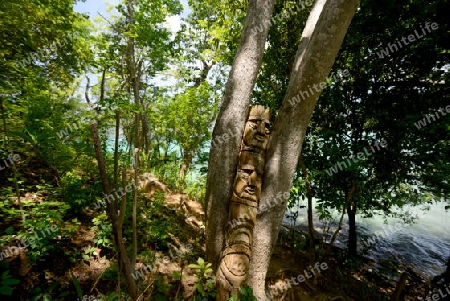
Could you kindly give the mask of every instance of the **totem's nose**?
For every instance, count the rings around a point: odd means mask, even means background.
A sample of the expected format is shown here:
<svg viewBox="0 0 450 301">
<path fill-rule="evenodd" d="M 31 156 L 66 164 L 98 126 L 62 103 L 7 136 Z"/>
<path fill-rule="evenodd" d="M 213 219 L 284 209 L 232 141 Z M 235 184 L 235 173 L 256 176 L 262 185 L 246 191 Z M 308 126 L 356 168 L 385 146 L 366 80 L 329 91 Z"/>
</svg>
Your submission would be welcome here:
<svg viewBox="0 0 450 301">
<path fill-rule="evenodd" d="M 257 126 L 258 132 L 258 133 L 264 135 L 265 133 L 265 123 L 263 121 L 259 121 L 261 122 L 258 122 L 258 128 Z"/>
<path fill-rule="evenodd" d="M 257 175 L 256 171 L 253 171 L 250 175 L 248 181 L 248 185 L 251 186 L 256 186 Z"/>
</svg>

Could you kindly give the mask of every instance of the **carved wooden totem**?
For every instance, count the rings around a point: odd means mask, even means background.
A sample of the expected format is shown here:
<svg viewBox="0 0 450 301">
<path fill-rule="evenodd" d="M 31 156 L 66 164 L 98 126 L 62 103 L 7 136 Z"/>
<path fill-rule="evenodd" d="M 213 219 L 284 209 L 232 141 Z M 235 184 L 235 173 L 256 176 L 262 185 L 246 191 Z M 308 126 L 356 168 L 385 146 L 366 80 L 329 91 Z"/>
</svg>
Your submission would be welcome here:
<svg viewBox="0 0 450 301">
<path fill-rule="evenodd" d="M 253 235 L 253 230 L 256 219 L 256 215 L 261 192 L 262 176 L 264 170 L 265 160 L 265 154 L 270 132 L 270 115 L 269 110 L 260 105 L 251 107 L 248 119 L 246 123 L 242 139 L 232 197 L 230 202 L 229 213 L 225 244 L 220 256 L 216 280 L 218 291 L 216 300 L 221 301 L 227 300 L 231 294 L 237 293 L 239 287 L 243 285 L 248 275 Z"/>
</svg>

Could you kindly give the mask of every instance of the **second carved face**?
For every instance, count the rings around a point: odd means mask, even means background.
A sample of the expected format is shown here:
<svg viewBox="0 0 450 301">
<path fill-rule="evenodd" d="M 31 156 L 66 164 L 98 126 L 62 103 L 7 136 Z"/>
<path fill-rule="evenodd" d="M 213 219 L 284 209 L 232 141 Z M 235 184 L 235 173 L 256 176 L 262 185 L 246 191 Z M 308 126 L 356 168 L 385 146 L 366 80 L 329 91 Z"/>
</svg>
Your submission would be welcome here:
<svg viewBox="0 0 450 301">
<path fill-rule="evenodd" d="M 263 170 L 264 162 L 263 158 L 258 154 L 242 151 L 239 159 L 239 163 L 235 180 L 234 185 L 234 193 L 237 197 L 251 201 L 256 202 L 260 199 L 261 188 L 262 180 L 262 174 Z"/>
</svg>

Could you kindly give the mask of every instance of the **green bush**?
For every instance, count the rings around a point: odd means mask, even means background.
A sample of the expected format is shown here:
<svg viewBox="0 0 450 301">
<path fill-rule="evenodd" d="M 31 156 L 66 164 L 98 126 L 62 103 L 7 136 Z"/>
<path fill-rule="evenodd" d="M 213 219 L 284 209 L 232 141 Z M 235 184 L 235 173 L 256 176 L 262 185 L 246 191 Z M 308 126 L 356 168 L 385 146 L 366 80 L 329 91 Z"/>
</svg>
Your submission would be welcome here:
<svg viewBox="0 0 450 301">
<path fill-rule="evenodd" d="M 182 189 L 183 188 L 179 178 L 179 165 L 180 164 L 175 161 L 168 161 L 167 163 L 161 164 L 156 167 L 152 169 L 152 172 L 163 182 L 171 189 L 178 190 L 176 191 L 181 191 Z"/>
<path fill-rule="evenodd" d="M 85 207 L 94 207 L 94 202 L 96 202 L 96 199 L 102 196 L 102 192 L 100 183 L 88 183 L 88 181 L 79 177 L 75 175 L 71 172 L 67 172 L 61 180 L 62 191 L 62 195 L 73 213 L 78 213 L 82 211 Z"/>
<path fill-rule="evenodd" d="M 20 281 L 16 279 L 12 278 L 12 277 L 9 273 L 9 268 L 5 271 L 3 267 L 8 268 L 8 264 L 2 262 L 2 268 L 0 268 L 1 275 L 0 276 L 0 295 L 8 296 L 12 296 L 13 288 L 13 286 L 19 283 L 20 283 Z"/>
<path fill-rule="evenodd" d="M 197 263 L 195 264 L 189 264 L 188 267 L 194 269 L 195 271 L 194 297 L 193 301 L 202 301 L 215 300 L 216 293 L 215 290 L 215 277 L 212 273 L 213 271 L 211 267 L 211 263 L 205 262 L 202 258 L 198 258 Z"/>
<path fill-rule="evenodd" d="M 92 220 L 94 225 L 92 228 L 96 233 L 94 240 L 94 243 L 100 248 L 111 248 L 113 245 L 111 240 L 112 230 L 112 226 L 106 214 L 107 213 L 103 213 L 98 216 Z"/>
<path fill-rule="evenodd" d="M 206 177 L 202 177 L 197 180 L 187 180 L 186 182 L 184 191 L 189 197 L 190 198 L 199 202 L 203 202 L 205 197 L 206 187 Z"/>
</svg>

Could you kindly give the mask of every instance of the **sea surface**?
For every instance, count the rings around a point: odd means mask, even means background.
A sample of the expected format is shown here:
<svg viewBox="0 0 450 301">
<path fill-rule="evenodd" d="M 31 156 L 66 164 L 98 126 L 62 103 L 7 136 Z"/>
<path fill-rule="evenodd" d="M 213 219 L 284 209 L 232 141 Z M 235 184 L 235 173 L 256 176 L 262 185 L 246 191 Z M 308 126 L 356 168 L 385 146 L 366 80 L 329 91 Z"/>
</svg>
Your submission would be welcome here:
<svg viewBox="0 0 450 301">
<path fill-rule="evenodd" d="M 372 246 L 367 250 L 366 257 L 371 258 L 377 262 L 388 259 L 409 265 L 417 272 L 425 278 L 430 280 L 435 276 L 444 272 L 446 268 L 446 263 L 450 255 L 450 210 L 445 211 L 446 202 L 433 203 L 433 204 L 419 212 L 420 217 L 412 224 L 404 223 L 400 218 L 387 218 L 386 220 L 381 216 L 376 216 L 369 218 L 365 218 L 361 215 L 357 215 L 356 220 L 358 237 L 367 236 L 376 239 Z M 293 218 L 286 217 L 294 212 L 298 211 L 298 216 L 295 222 L 295 226 L 307 227 L 307 221 L 306 208 L 301 208 L 295 207 L 286 211 L 283 224 L 293 226 Z M 348 238 L 348 221 L 345 216 L 342 229 L 337 237 L 335 244 L 340 247 L 345 248 Z M 317 215 L 313 216 L 315 230 L 323 234 L 323 222 L 319 220 Z M 339 212 L 335 212 L 336 219 L 332 224 L 331 231 L 335 230 L 340 216 Z M 366 246 L 358 239 L 358 252 L 363 252 Z M 382 236 L 373 236 L 376 231 L 381 231 Z M 400 224 L 395 227 L 398 222 Z"/>
</svg>

